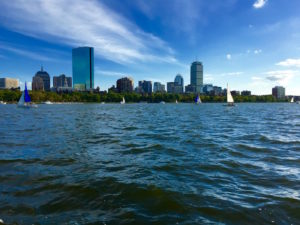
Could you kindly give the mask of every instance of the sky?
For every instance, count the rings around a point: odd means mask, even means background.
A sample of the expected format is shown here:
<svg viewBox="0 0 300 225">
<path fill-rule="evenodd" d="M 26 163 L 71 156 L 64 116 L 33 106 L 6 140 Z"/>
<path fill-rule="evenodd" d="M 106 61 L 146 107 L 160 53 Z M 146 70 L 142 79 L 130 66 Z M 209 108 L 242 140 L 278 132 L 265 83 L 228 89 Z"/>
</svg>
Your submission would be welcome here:
<svg viewBox="0 0 300 225">
<path fill-rule="evenodd" d="M 228 84 L 232 90 L 251 90 L 254 95 L 271 94 L 271 88 L 277 85 L 285 86 L 287 95 L 300 95 L 300 0 L 292 0 L 156 0 L 48 0 L 14 0 L 12 1 L 0 1 L 0 77 L 18 78 L 23 88 L 25 80 L 30 88 L 32 78 L 42 65 L 51 77 L 63 74 L 72 77 L 72 48 L 83 46 L 94 46 L 95 62 L 95 87 L 99 86 L 101 90 L 106 90 L 116 83 L 117 79 L 126 76 L 132 77 L 137 85 L 139 80 L 150 80 L 164 83 L 173 81 L 178 72 L 184 77 L 184 85 L 190 84 L 190 64 L 197 59 L 204 64 L 204 83 L 224 87 Z"/>
</svg>

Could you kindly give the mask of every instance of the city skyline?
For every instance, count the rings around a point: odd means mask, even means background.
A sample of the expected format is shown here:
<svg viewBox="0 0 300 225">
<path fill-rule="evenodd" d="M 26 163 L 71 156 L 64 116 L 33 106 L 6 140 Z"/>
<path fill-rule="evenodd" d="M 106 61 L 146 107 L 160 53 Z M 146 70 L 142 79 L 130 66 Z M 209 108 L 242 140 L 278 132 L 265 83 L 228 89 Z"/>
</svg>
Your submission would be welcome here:
<svg viewBox="0 0 300 225">
<path fill-rule="evenodd" d="M 76 1 L 69 7 L 69 0 L 53 1 L 30 1 L 24 2 L 16 0 L 12 2 L 1 2 L 0 6 L 4 9 L 0 17 L 0 77 L 20 78 L 21 87 L 24 81 L 30 82 L 40 65 L 44 66 L 51 77 L 63 74 L 72 77 L 72 49 L 81 46 L 90 46 L 95 48 L 95 82 L 94 87 L 100 86 L 100 90 L 106 90 L 114 84 L 117 79 L 127 76 L 133 77 L 136 85 L 139 80 L 148 80 L 165 84 L 173 80 L 175 75 L 179 73 L 183 76 L 186 85 L 190 83 L 190 64 L 197 59 L 204 64 L 204 83 L 211 83 L 218 86 L 225 87 L 227 82 L 234 90 L 251 90 L 253 94 L 270 94 L 271 88 L 277 85 L 285 86 L 287 95 L 300 95 L 299 85 L 300 81 L 299 73 L 300 61 L 300 18 L 297 11 L 300 3 L 295 0 L 287 2 L 281 1 L 252 0 L 244 1 L 231 0 L 206 2 L 202 1 L 172 1 L 161 5 L 158 0 L 146 3 L 142 1 L 124 1 L 122 5 L 115 1 Z M 87 15 L 88 10 L 94 13 Z"/>
</svg>

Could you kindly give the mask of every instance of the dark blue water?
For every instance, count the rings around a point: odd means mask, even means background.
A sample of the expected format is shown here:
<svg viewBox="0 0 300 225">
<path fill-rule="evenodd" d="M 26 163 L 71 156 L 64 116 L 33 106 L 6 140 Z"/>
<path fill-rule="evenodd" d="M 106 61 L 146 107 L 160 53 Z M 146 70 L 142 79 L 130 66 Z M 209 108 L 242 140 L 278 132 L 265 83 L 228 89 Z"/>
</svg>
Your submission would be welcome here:
<svg viewBox="0 0 300 225">
<path fill-rule="evenodd" d="M 300 105 L 283 103 L 284 104 L 241 104 L 233 108 L 224 107 L 220 104 L 204 104 L 200 105 L 186 104 L 138 104 L 116 105 L 111 104 L 41 105 L 36 109 L 19 109 L 14 105 L 0 105 L 0 218 L 9 224 L 163 224 L 300 224 Z"/>
</svg>

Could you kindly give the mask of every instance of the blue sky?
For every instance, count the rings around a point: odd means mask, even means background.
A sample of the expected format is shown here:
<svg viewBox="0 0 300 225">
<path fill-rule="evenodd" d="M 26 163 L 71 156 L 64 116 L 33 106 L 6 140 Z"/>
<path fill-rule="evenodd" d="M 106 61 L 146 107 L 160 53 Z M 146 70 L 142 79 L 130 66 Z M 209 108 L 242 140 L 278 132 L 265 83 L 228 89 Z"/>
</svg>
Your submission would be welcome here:
<svg viewBox="0 0 300 225">
<path fill-rule="evenodd" d="M 142 79 L 165 82 L 172 81 L 177 73 L 182 74 L 186 85 L 190 82 L 189 69 L 191 62 L 197 59 L 204 63 L 204 82 L 224 87 L 228 82 L 232 90 L 250 90 L 255 94 L 270 94 L 272 86 L 281 85 L 286 87 L 287 94 L 300 96 L 300 0 L 163 0 L 121 0 L 105 0 L 101 1 L 89 0 L 15 0 L 13 1 L 0 1 L 0 77 L 18 77 L 22 84 L 26 81 L 30 82 L 42 64 L 51 77 L 62 74 L 72 76 L 71 55 L 71 48 L 81 46 L 91 46 L 95 48 L 95 85 L 104 90 L 113 85 L 118 78 L 125 76 L 130 76 L 134 78 L 135 84 Z"/>
</svg>

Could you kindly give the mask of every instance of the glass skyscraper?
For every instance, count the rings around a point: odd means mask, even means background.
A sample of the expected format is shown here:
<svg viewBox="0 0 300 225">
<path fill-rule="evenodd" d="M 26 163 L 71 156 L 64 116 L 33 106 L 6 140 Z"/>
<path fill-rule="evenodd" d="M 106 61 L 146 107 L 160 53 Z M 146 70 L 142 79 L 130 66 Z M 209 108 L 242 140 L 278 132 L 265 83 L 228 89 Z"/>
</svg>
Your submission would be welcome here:
<svg viewBox="0 0 300 225">
<path fill-rule="evenodd" d="M 94 49 L 91 47 L 80 47 L 78 48 L 74 48 L 72 51 L 72 62 L 73 84 L 73 88 L 76 90 L 84 91 L 86 90 L 90 90 L 94 88 Z"/>
<path fill-rule="evenodd" d="M 191 85 L 195 87 L 196 92 L 198 93 L 202 92 L 203 82 L 203 66 L 201 62 L 196 61 L 191 64 L 190 77 L 191 81 Z"/>
</svg>

